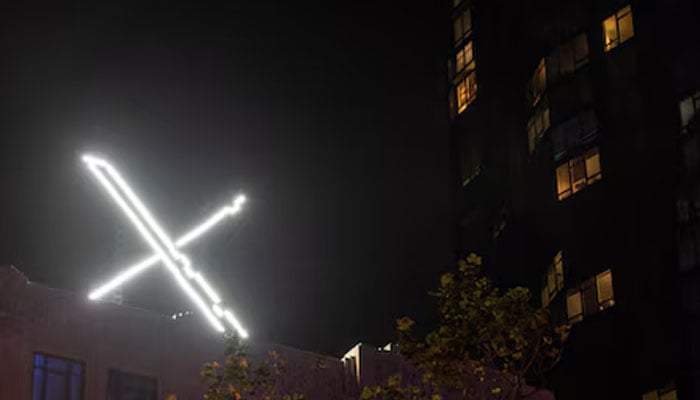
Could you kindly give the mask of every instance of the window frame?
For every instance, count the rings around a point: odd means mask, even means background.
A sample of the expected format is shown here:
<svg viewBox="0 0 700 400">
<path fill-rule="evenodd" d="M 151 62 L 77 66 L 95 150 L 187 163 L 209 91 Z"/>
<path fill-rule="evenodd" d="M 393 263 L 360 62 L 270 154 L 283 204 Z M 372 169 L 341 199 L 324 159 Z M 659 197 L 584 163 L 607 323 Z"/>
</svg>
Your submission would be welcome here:
<svg viewBox="0 0 700 400">
<path fill-rule="evenodd" d="M 471 71 L 459 79 L 457 84 L 454 86 L 455 108 L 458 115 L 463 113 L 476 99 L 478 90 L 478 85 L 476 81 L 476 71 Z M 464 84 L 465 96 L 465 102 L 461 105 L 460 87 Z"/>
<path fill-rule="evenodd" d="M 459 48 L 461 43 L 466 39 L 472 35 L 473 31 L 471 9 L 470 7 L 464 7 L 463 9 L 459 9 L 456 18 L 452 19 L 453 39 L 453 44 L 455 48 Z M 469 29 L 465 31 L 464 26 L 465 19 L 468 20 L 469 25 Z M 458 37 L 457 26 L 459 20 L 460 30 Z"/>
<path fill-rule="evenodd" d="M 46 400 L 46 391 L 49 371 L 55 374 L 60 374 L 66 383 L 66 397 L 70 400 L 76 400 L 71 398 L 71 381 L 72 371 L 75 365 L 80 366 L 79 381 L 79 400 L 85 400 L 85 384 L 86 364 L 83 360 L 69 358 L 49 353 L 38 351 L 32 353 L 31 383 L 31 395 L 33 400 Z M 49 358 L 65 362 L 67 367 L 66 371 L 49 370 L 48 363 Z M 38 368 L 42 373 L 42 380 L 41 389 L 39 394 L 35 393 L 35 375 Z M 37 368 L 36 357 L 39 356 L 43 357 L 43 364 Z"/>
<path fill-rule="evenodd" d="M 555 171 L 555 176 L 558 201 L 562 201 L 581 191 L 596 182 L 602 179 L 602 168 L 600 160 L 600 149 L 596 145 L 580 155 L 572 157 L 556 166 Z M 597 157 L 597 173 L 589 173 L 588 168 L 589 166 L 588 161 L 595 157 Z M 566 175 L 561 171 L 568 171 L 568 188 L 563 190 L 560 188 L 563 186 L 560 178 Z M 583 176 L 579 179 L 575 179 L 574 174 L 574 168 L 582 166 Z"/>
<path fill-rule="evenodd" d="M 542 306 L 546 307 L 564 290 L 564 272 L 563 253 L 560 249 L 555 255 L 552 263 L 548 267 L 543 279 L 542 290 L 541 294 L 542 298 Z"/>
<path fill-rule="evenodd" d="M 609 268 L 597 274 L 591 278 L 587 279 L 575 287 L 568 290 L 566 307 L 567 315 L 567 319 L 570 324 L 579 322 L 586 318 L 603 311 L 615 305 L 615 293 L 612 269 Z M 610 275 L 610 292 L 612 296 L 607 299 L 601 299 L 600 292 L 600 285 L 601 277 L 606 275 Z M 572 316 L 569 298 L 575 296 L 580 305 L 581 312 Z M 586 292 L 590 297 L 586 301 Z"/>
<path fill-rule="evenodd" d="M 679 102 L 679 115 L 680 133 L 684 134 L 688 133 L 690 125 L 692 124 L 700 118 L 700 89 L 683 98 Z M 693 110 L 693 114 L 689 117 L 688 121 L 684 123 L 683 118 L 683 103 L 690 102 Z"/>
<path fill-rule="evenodd" d="M 628 41 L 635 36 L 634 27 L 634 19 L 631 4 L 629 4 L 614 12 L 614 13 L 605 18 L 602 23 L 604 44 L 604 52 L 607 53 Z M 623 39 L 621 34 L 620 21 L 629 16 L 630 19 L 631 35 Z M 606 29 L 606 24 L 611 24 L 614 23 L 615 31 L 615 38 L 612 39 L 608 37 Z"/>
<path fill-rule="evenodd" d="M 532 114 L 528 120 L 527 124 L 528 142 L 528 150 L 529 154 L 534 154 L 537 147 L 547 131 L 551 126 L 551 115 L 546 96 L 543 96 L 542 101 L 539 101 Z M 541 128 L 537 130 L 538 124 Z"/>
</svg>

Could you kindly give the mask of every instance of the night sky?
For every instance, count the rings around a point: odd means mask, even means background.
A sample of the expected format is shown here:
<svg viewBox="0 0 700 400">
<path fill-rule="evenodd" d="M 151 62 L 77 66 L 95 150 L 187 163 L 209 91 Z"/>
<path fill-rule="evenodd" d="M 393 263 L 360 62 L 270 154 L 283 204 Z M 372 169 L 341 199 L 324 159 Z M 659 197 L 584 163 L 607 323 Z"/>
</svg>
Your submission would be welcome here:
<svg viewBox="0 0 700 400">
<path fill-rule="evenodd" d="M 340 354 L 359 341 L 380 345 L 392 338 L 394 319 L 405 314 L 423 316 L 427 307 L 425 292 L 437 282 L 438 272 L 449 264 L 451 250 L 447 122 L 444 70 L 448 25 L 440 2 L 331 2 L 235 1 L 222 8 L 162 2 L 145 9 L 140 3 L 115 2 L 92 8 L 49 8 L 38 5 L 21 9 L 0 9 L 0 264 L 14 264 L 32 280 L 83 294 L 120 269 L 150 252 L 78 159 L 83 151 L 97 151 L 109 156 L 173 237 L 187 229 L 242 191 L 249 197 L 244 212 L 189 248 L 187 253 L 224 296 L 254 337 L 332 354 Z M 166 313 L 191 309 L 165 271 L 155 268 L 123 290 L 126 303 Z"/>
</svg>

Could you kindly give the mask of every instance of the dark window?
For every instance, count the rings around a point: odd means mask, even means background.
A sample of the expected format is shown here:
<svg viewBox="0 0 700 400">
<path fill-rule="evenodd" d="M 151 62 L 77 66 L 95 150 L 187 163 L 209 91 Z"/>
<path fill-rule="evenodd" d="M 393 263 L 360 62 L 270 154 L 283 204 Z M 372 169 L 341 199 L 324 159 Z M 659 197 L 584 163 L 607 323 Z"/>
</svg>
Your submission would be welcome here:
<svg viewBox="0 0 700 400">
<path fill-rule="evenodd" d="M 598 131 L 599 131 L 597 119 L 595 113 L 591 110 L 583 112 L 572 118 L 552 128 L 551 135 L 553 150 L 553 158 L 556 163 L 571 154 L 578 154 L 598 137 Z"/>
<path fill-rule="evenodd" d="M 454 44 L 457 46 L 464 39 L 470 35 L 472 30 L 471 21 L 471 11 L 467 8 L 461 12 L 453 21 Z"/>
<path fill-rule="evenodd" d="M 596 290 L 595 279 L 593 278 L 584 282 L 581 287 L 583 307 L 584 316 L 588 316 L 593 314 L 598 311 L 598 303 L 596 294 Z"/>
<path fill-rule="evenodd" d="M 680 115 L 681 123 L 681 133 L 687 133 L 690 125 L 695 121 L 699 110 L 700 112 L 700 91 L 699 91 L 682 100 L 679 104 Z"/>
<path fill-rule="evenodd" d="M 107 400 L 157 400 L 157 383 L 156 379 L 149 377 L 126 373 L 114 370 L 109 370 L 108 393 Z"/>
<path fill-rule="evenodd" d="M 588 42 L 586 34 L 584 33 L 575 37 L 566 43 L 558 47 L 547 57 L 546 61 L 547 77 L 549 81 L 554 82 L 560 77 L 571 73 L 588 63 L 589 59 Z"/>
<path fill-rule="evenodd" d="M 83 399 L 83 384 L 84 368 L 81 362 L 71 360 L 38 353 L 34 355 L 33 378 L 33 400 L 79 400 Z"/>
</svg>

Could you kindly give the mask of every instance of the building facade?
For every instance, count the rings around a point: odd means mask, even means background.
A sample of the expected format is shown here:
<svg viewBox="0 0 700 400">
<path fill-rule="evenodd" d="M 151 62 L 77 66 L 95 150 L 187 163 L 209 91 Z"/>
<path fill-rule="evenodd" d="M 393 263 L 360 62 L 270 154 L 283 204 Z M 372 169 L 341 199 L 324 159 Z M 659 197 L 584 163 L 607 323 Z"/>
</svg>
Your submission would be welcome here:
<svg viewBox="0 0 700 400">
<path fill-rule="evenodd" d="M 174 318 L 149 311 L 109 302 L 92 302 L 76 294 L 30 282 L 21 272 L 12 267 L 0 267 L 0 399 L 29 400 L 91 400 L 95 399 L 118 400 L 201 400 L 205 389 L 200 380 L 200 369 L 204 363 L 223 360 L 224 342 L 221 336 L 195 318 Z M 358 398 L 360 383 L 366 379 L 356 372 L 351 361 L 274 344 L 253 342 L 246 342 L 246 351 L 251 359 L 262 359 L 273 349 L 284 363 L 284 371 L 278 378 L 278 388 L 285 393 L 302 393 L 309 399 L 329 400 Z"/>
<path fill-rule="evenodd" d="M 547 379 L 558 399 L 611 398 L 700 399 L 700 237 L 697 232 L 700 158 L 697 111 L 700 107 L 700 39 L 692 31 L 700 15 L 698 1 L 678 0 L 659 2 L 596 0 L 540 0 L 502 3 L 476 0 L 453 0 L 450 15 L 452 51 L 448 60 L 451 143 L 456 205 L 456 247 L 459 252 L 477 251 L 486 257 L 487 274 L 503 285 L 529 285 L 538 299 L 560 321 L 574 325 L 562 362 Z"/>
</svg>

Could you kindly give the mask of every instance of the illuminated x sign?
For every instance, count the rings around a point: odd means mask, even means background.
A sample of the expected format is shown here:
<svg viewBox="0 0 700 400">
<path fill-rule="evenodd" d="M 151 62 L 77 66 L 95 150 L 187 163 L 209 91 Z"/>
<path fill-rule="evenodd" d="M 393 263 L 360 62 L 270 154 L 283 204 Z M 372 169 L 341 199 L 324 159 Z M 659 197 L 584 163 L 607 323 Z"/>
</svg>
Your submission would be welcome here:
<svg viewBox="0 0 700 400">
<path fill-rule="evenodd" d="M 148 210 L 113 166 L 105 160 L 86 154 L 82 159 L 91 171 L 134 225 L 155 254 L 148 258 L 126 269 L 107 283 L 90 293 L 89 298 L 95 301 L 152 266 L 162 262 L 186 294 L 195 304 L 215 329 L 221 332 L 225 331 L 224 323 L 228 323 L 245 339 L 248 335 L 231 311 L 223 306 L 220 298 L 200 273 L 194 270 L 188 257 L 178 250 L 197 238 L 227 217 L 236 214 L 245 200 L 243 196 L 236 197 L 232 204 L 223 208 L 201 224 L 173 242 L 155 220 Z"/>
</svg>

